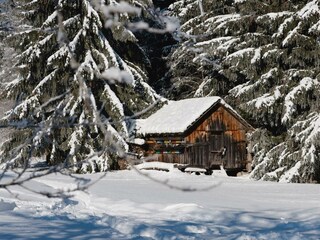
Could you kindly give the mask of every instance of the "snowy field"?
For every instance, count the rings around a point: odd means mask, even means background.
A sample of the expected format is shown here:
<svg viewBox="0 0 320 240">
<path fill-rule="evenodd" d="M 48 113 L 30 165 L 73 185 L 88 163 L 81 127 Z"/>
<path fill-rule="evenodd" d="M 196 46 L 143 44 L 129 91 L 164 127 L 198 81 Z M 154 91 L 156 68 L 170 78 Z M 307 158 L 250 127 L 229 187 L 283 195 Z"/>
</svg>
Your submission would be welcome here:
<svg viewBox="0 0 320 240">
<path fill-rule="evenodd" d="M 256 181 L 250 180 L 245 177 L 231 178 L 218 173 L 212 176 L 202 175 L 198 176 L 181 172 L 174 169 L 168 172 L 149 170 L 142 170 L 158 179 L 167 180 L 170 185 L 194 188 L 203 188 L 217 184 L 221 184 L 207 191 L 185 192 L 172 189 L 146 178 L 133 170 L 110 172 L 104 178 L 89 189 L 87 193 L 77 191 L 71 199 L 55 199 L 42 197 L 19 187 L 12 188 L 13 194 L 18 194 L 18 199 L 4 190 L 0 190 L 0 239 L 240 239 L 244 240 L 255 239 L 320 239 L 320 185 L 312 184 L 291 184 Z M 28 183 L 28 187 L 39 190 L 53 191 L 62 188 L 75 187 L 75 181 L 58 173 Z M 93 174 L 84 176 L 92 180 L 96 179 L 102 174 Z M 9 173 L 5 179 L 11 178 Z"/>
</svg>

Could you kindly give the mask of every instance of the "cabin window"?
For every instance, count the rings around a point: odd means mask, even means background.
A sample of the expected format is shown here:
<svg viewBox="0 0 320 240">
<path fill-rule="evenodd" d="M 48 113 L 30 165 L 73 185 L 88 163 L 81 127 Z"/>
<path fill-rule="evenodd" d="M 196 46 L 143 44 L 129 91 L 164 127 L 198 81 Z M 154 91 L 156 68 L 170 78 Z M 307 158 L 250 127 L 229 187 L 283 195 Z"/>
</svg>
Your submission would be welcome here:
<svg viewBox="0 0 320 240">
<path fill-rule="evenodd" d="M 184 153 L 184 149 L 186 142 L 184 139 L 157 139 L 155 142 L 154 149 L 154 153 L 157 154 L 182 154 Z"/>
<path fill-rule="evenodd" d="M 162 139 L 158 139 L 157 141 L 156 139 L 156 143 L 157 145 L 172 146 L 177 146 L 183 144 L 187 143 L 186 142 L 185 140 L 177 140 L 165 139 L 167 140 Z"/>
<path fill-rule="evenodd" d="M 154 153 L 157 154 L 182 154 L 183 152 L 182 150 L 172 149 L 170 150 L 155 150 Z"/>
</svg>

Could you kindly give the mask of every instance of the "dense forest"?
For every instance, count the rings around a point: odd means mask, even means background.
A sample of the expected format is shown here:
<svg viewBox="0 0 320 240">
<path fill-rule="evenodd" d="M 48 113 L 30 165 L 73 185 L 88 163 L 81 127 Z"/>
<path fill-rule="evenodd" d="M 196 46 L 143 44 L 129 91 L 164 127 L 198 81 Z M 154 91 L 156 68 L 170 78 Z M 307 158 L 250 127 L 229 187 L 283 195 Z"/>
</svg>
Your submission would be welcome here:
<svg viewBox="0 0 320 240">
<path fill-rule="evenodd" d="M 130 119 L 149 115 L 165 99 L 180 99 L 203 96 L 221 96 L 241 114 L 256 129 L 249 137 L 253 143 L 254 169 L 250 176 L 257 179 L 292 182 L 320 182 L 320 102 L 320 1 L 218 0 L 146 1 L 141 0 L 129 1 L 52 0 L 16 1 L 2 0 L 0 20 L 0 52 L 2 99 L 13 99 L 15 103 L 12 108 L 1 121 L 1 125 L 15 128 L 9 138 L 2 146 L 0 161 L 16 165 L 22 164 L 31 156 L 46 156 L 48 164 L 63 163 L 78 172 L 99 171 L 117 167 L 117 159 L 127 151 L 127 142 L 130 137 Z M 150 107 L 151 111 L 143 111 Z"/>
</svg>

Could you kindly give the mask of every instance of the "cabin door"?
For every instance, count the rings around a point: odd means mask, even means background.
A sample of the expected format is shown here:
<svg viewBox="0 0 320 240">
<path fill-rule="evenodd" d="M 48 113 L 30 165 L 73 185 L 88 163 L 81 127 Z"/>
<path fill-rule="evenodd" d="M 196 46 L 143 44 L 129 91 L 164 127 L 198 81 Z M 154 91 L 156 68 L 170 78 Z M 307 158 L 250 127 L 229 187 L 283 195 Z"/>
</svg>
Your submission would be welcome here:
<svg viewBox="0 0 320 240">
<path fill-rule="evenodd" d="M 224 165 L 223 160 L 224 151 L 223 153 L 224 146 L 224 135 L 222 131 L 218 131 L 220 132 L 215 132 L 210 135 L 210 168 L 222 165 Z"/>
<path fill-rule="evenodd" d="M 247 160 L 247 149 L 246 142 L 244 141 L 239 141 L 238 143 L 237 141 L 236 152 L 237 150 L 235 166 L 238 168 L 240 168 L 246 166 Z"/>
</svg>

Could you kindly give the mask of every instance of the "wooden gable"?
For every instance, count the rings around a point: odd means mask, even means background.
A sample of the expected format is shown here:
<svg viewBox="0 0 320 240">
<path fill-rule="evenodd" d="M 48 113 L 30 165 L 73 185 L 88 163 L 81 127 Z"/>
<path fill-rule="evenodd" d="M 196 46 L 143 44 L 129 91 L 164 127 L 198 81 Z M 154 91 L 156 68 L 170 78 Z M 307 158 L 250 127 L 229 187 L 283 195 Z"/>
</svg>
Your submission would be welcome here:
<svg viewBox="0 0 320 240">
<path fill-rule="evenodd" d="M 199 141 L 201 138 L 205 137 L 209 134 L 216 132 L 225 132 L 229 135 L 238 140 L 242 139 L 241 132 L 245 132 L 252 131 L 253 127 L 240 118 L 222 104 L 217 104 L 206 113 L 183 134 L 187 139 L 187 141 L 193 143 Z"/>
</svg>

